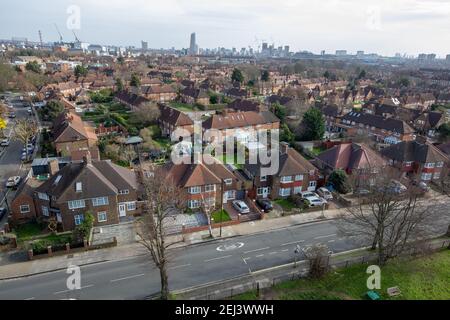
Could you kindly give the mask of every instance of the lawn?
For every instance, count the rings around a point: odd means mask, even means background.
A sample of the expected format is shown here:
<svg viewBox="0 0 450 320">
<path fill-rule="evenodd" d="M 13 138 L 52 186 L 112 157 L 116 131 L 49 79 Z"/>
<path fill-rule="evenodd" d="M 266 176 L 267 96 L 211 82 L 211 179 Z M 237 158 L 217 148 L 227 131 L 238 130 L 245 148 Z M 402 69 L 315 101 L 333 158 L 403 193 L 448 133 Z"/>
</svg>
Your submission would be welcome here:
<svg viewBox="0 0 450 320">
<path fill-rule="evenodd" d="M 227 211 L 226 210 L 222 210 L 222 214 L 221 215 L 221 210 L 219 210 L 213 213 L 212 214 L 212 218 L 213 218 L 215 223 L 217 223 L 231 221 L 231 219 Z M 222 221 L 221 219 L 222 217 Z"/>
<path fill-rule="evenodd" d="M 43 231 L 42 227 L 37 223 L 31 222 L 24 224 L 20 225 L 15 228 L 14 227 L 13 233 L 15 233 L 18 241 L 26 241 L 31 239 L 32 237 L 40 235 L 44 232 Z"/>
<path fill-rule="evenodd" d="M 381 289 L 376 291 L 381 295 L 382 299 L 431 300 L 450 300 L 450 288 L 449 284 L 450 274 L 450 250 L 445 250 L 426 257 L 411 259 L 402 258 L 392 261 L 381 270 Z M 268 294 L 275 299 L 286 300 L 321 300 L 325 299 L 332 300 L 363 299 L 367 290 L 366 283 L 368 275 L 366 271 L 367 265 L 354 265 L 347 268 L 339 269 L 331 272 L 322 279 L 304 279 L 284 282 L 273 287 Z M 397 297 L 389 297 L 386 292 L 387 288 L 397 286 L 401 291 L 401 295 Z M 249 292 L 236 297 L 236 299 L 256 299 L 256 292 Z"/>
<path fill-rule="evenodd" d="M 326 148 L 320 147 L 313 147 L 311 151 L 311 153 L 315 155 L 316 156 L 317 156 L 326 150 Z"/>
<path fill-rule="evenodd" d="M 196 110 L 196 107 L 193 105 L 183 103 L 179 102 L 170 102 L 170 106 L 180 111 L 185 112 L 191 112 Z"/>
<path fill-rule="evenodd" d="M 296 207 L 295 203 L 287 199 L 277 199 L 279 200 L 275 200 L 274 202 L 281 206 L 285 211 L 289 211 Z"/>
<path fill-rule="evenodd" d="M 233 165 L 237 168 L 239 169 L 243 169 L 244 164 L 240 163 L 238 163 L 237 154 L 235 154 L 233 159 L 229 158 L 228 159 L 226 154 L 222 154 L 221 156 L 216 156 L 216 160 L 217 159 L 223 163 L 225 164 L 229 164 Z"/>
<path fill-rule="evenodd" d="M 170 149 L 171 143 L 170 139 L 166 138 L 157 138 L 153 140 L 160 146 L 158 147 L 168 150 Z"/>
</svg>

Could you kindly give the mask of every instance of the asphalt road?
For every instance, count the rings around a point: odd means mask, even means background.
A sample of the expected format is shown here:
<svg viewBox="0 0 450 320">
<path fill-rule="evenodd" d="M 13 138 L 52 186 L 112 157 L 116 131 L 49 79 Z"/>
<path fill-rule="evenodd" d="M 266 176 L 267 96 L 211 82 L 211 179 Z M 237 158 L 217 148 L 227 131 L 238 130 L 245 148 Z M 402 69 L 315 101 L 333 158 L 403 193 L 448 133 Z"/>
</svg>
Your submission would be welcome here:
<svg viewBox="0 0 450 320">
<path fill-rule="evenodd" d="M 6 207 L 3 201 L 6 194 L 9 201 L 13 200 L 14 193 L 12 190 L 8 190 L 5 185 L 7 180 L 9 177 L 18 175 L 23 177 L 25 173 L 22 166 L 21 157 L 23 145 L 22 143 L 14 139 L 14 131 L 13 129 L 16 121 L 20 119 L 26 119 L 30 117 L 27 111 L 27 107 L 19 100 L 16 98 L 11 100 L 8 104 L 13 106 L 15 108 L 8 111 L 14 111 L 16 115 L 16 119 L 8 119 L 9 121 L 7 127 L 4 132 L 6 136 L 11 138 L 10 145 L 6 147 L 0 147 L 0 205 Z M 6 215 L 0 222 L 0 227 L 6 222 L 7 218 Z"/>
<path fill-rule="evenodd" d="M 293 262 L 295 254 L 294 250 L 297 245 L 303 247 L 318 243 L 325 243 L 335 253 L 366 246 L 362 239 L 340 237 L 333 221 L 324 221 L 316 223 L 296 226 L 259 234 L 231 238 L 172 250 L 169 272 L 169 282 L 172 290 L 182 289 L 211 282 L 229 279 L 256 271 Z M 13 280 L 0 281 L 0 300 L 21 299 L 53 300 L 58 299 L 140 299 L 158 292 L 160 284 L 158 271 L 153 264 L 148 256 L 141 256 L 124 260 L 98 263 L 81 267 L 81 290 L 67 291 L 66 280 L 69 275 L 64 271 L 60 271 Z M 450 221 L 450 204 L 438 204 L 444 213 L 434 227 L 430 229 L 430 234 L 439 235 L 444 234 Z M 303 256 L 297 256 L 298 260 L 302 260 Z"/>
</svg>

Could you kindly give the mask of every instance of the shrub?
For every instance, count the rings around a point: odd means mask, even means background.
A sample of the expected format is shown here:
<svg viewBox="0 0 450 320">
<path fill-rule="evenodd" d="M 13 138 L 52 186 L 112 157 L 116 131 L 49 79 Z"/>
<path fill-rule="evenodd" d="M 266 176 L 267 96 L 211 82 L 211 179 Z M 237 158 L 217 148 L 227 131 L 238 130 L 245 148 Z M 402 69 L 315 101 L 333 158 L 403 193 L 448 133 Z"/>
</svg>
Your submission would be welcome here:
<svg viewBox="0 0 450 320">
<path fill-rule="evenodd" d="M 344 170 L 338 169 L 334 171 L 333 171 L 328 180 L 339 193 L 346 194 L 350 192 L 351 188 L 349 180 L 347 175 Z"/>
<path fill-rule="evenodd" d="M 73 233 L 73 238 L 80 242 L 87 238 L 89 236 L 91 228 L 93 227 L 94 217 L 90 212 L 86 212 L 84 216 L 84 219 L 82 223 L 76 227 Z"/>
</svg>

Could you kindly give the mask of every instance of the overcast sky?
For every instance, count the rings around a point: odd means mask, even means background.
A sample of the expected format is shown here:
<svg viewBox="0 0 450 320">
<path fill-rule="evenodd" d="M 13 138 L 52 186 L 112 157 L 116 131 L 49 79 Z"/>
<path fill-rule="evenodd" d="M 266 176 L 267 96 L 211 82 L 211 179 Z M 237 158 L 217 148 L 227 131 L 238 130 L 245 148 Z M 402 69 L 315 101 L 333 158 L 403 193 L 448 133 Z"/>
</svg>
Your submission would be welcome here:
<svg viewBox="0 0 450 320">
<path fill-rule="evenodd" d="M 58 37 L 54 24 L 58 24 L 65 41 L 74 41 L 72 31 L 67 28 L 67 21 L 71 16 L 66 12 L 71 5 L 77 5 L 80 9 L 80 30 L 74 30 L 81 40 L 90 43 L 140 46 L 140 40 L 148 41 L 151 48 L 188 48 L 190 32 L 197 32 L 197 44 L 202 48 L 227 47 L 257 47 L 263 40 L 276 45 L 290 45 L 291 51 L 306 50 L 318 53 L 322 50 L 333 52 L 338 49 L 345 49 L 352 53 L 361 50 L 391 55 L 397 52 L 412 54 L 435 52 L 440 56 L 450 55 L 450 0 L 174 0 L 42 0 L 38 1 L 20 0 L 1 0 L 0 21 L 0 39 L 9 39 L 13 36 L 26 37 L 31 40 L 38 40 L 38 30 L 42 31 L 44 41 L 56 41 Z"/>
</svg>

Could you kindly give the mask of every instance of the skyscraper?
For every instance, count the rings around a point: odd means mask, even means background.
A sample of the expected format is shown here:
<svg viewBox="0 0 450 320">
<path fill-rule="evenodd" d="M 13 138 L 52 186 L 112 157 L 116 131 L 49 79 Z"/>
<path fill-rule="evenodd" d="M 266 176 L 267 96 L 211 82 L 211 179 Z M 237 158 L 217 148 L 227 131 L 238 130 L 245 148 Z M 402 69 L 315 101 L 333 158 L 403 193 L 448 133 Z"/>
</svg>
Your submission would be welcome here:
<svg viewBox="0 0 450 320">
<path fill-rule="evenodd" d="M 142 41 L 141 40 L 141 44 L 142 50 L 146 51 L 144 50 L 148 50 L 148 42 Z"/>
<path fill-rule="evenodd" d="M 190 39 L 190 43 L 189 54 L 193 55 L 197 54 L 198 50 L 198 47 L 196 43 L 196 33 L 191 33 Z"/>
</svg>

